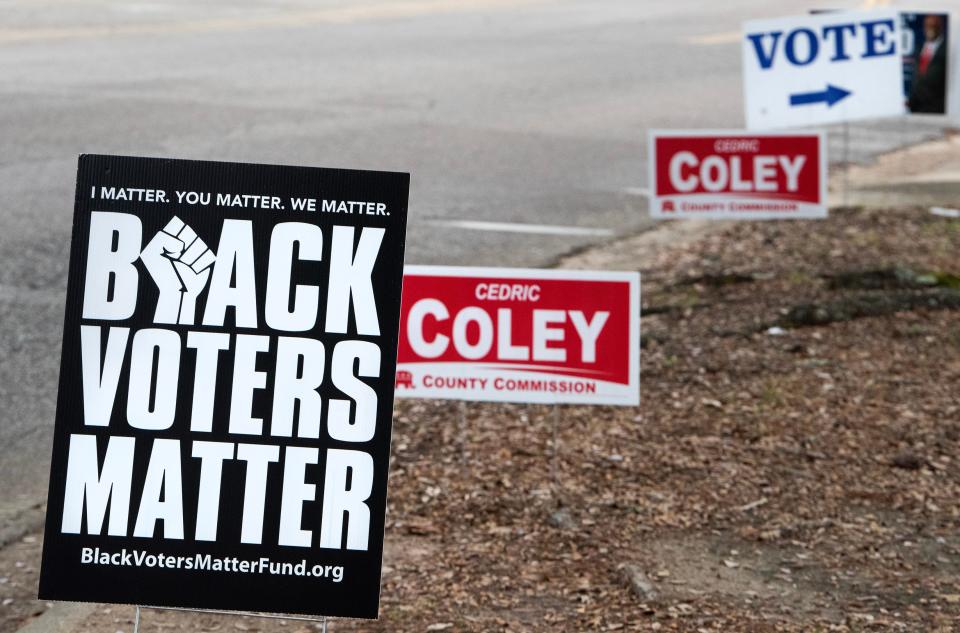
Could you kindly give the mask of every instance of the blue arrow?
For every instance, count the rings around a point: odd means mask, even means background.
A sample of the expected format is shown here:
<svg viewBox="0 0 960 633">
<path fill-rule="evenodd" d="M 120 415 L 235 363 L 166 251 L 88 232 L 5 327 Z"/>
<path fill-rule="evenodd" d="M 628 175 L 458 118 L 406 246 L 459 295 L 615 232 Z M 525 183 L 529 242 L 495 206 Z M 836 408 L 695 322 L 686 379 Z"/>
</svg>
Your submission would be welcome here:
<svg viewBox="0 0 960 633">
<path fill-rule="evenodd" d="M 813 92 L 801 93 L 790 95 L 790 105 L 793 106 L 823 103 L 830 107 L 851 94 L 851 92 L 839 87 L 828 84 L 826 90 Z"/>
</svg>

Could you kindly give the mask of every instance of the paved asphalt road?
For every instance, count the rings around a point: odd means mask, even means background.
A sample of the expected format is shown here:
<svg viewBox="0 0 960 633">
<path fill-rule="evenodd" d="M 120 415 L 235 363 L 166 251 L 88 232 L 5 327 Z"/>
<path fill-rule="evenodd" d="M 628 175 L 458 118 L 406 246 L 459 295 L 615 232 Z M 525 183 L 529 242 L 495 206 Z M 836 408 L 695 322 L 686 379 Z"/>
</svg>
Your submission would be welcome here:
<svg viewBox="0 0 960 633">
<path fill-rule="evenodd" d="M 746 18 L 805 12 L 811 4 L 803 0 L 418 0 L 282 1 L 270 4 L 241 0 L 198 3 L 191 0 L 0 0 L 0 417 L 0 520 L 44 498 L 58 369 L 76 157 L 81 151 L 395 170 L 412 172 L 407 262 L 544 266 L 562 253 L 645 227 L 645 199 L 629 189 L 645 186 L 645 132 L 652 127 L 738 127 L 743 125 L 738 27 Z M 889 123 L 852 127 L 852 156 L 861 160 L 887 148 L 940 133 L 936 126 Z M 582 227 L 592 234 L 551 235 L 470 229 L 455 223 L 462 220 Z M 854 8 L 856 2 L 837 0 L 825 5 Z"/>
</svg>

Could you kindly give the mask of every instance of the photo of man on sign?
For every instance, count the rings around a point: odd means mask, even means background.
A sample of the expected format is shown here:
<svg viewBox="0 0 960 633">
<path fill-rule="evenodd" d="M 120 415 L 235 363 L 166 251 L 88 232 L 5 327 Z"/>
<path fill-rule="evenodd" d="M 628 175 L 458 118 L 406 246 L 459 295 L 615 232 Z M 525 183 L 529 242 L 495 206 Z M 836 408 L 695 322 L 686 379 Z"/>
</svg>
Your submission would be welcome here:
<svg viewBox="0 0 960 633">
<path fill-rule="evenodd" d="M 947 77 L 949 45 L 948 38 L 948 16 L 944 14 L 923 14 L 903 13 L 905 45 L 904 52 L 904 76 L 908 110 L 912 113 L 931 114 L 946 114 Z"/>
</svg>

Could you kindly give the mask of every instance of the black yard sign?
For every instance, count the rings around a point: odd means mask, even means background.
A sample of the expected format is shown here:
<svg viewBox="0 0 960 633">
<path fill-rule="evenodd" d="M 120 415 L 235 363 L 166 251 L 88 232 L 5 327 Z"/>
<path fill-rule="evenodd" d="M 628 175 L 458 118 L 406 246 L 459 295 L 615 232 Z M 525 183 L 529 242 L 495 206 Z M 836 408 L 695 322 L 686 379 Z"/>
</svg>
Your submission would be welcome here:
<svg viewBox="0 0 960 633">
<path fill-rule="evenodd" d="M 409 176 L 395 173 L 87 155 L 79 163 L 60 379 L 40 589 L 40 598 L 372 618 L 377 617 Z"/>
</svg>

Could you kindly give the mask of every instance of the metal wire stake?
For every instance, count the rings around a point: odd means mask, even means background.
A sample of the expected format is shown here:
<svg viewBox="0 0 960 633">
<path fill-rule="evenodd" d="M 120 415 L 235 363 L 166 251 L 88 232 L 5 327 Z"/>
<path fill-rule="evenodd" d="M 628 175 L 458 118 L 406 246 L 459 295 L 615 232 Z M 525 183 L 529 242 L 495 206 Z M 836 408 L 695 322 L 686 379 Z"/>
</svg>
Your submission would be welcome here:
<svg viewBox="0 0 960 633">
<path fill-rule="evenodd" d="M 846 208 L 849 206 L 849 198 L 848 194 L 849 188 L 849 176 L 850 172 L 849 155 L 849 123 L 844 120 L 843 127 L 843 207 Z"/>
<path fill-rule="evenodd" d="M 551 477 L 554 490 L 554 495 L 558 496 L 559 483 L 558 478 L 559 439 L 559 433 L 558 406 L 555 404 L 551 405 L 552 442 L 551 463 L 550 467 L 551 473 Z"/>
<path fill-rule="evenodd" d="M 466 402 L 461 400 L 458 407 L 459 414 L 458 425 L 459 437 L 460 457 L 461 463 L 466 463 L 467 459 L 466 454 L 467 434 L 466 411 Z"/>
<path fill-rule="evenodd" d="M 901 150 L 908 145 L 908 116 L 905 114 L 900 117 L 901 124 L 900 129 L 900 137 L 899 146 L 896 150 Z M 909 164 L 909 158 L 906 153 L 907 152 L 899 151 L 896 153 L 899 157 L 899 173 L 903 173 L 907 164 Z"/>
<path fill-rule="evenodd" d="M 327 616 L 314 617 L 294 614 L 279 614 L 263 613 L 244 611 L 235 611 L 211 609 L 197 609 L 181 607 L 149 606 L 145 608 L 163 611 L 176 611 L 192 613 L 201 613 L 234 616 L 241 616 L 266 619 L 287 620 L 291 620 L 311 622 L 320 622 L 322 633 L 326 633 L 327 629 Z M 136 605 L 136 609 L 134 633 L 139 633 L 139 629 L 141 613 L 141 605 Z"/>
</svg>

